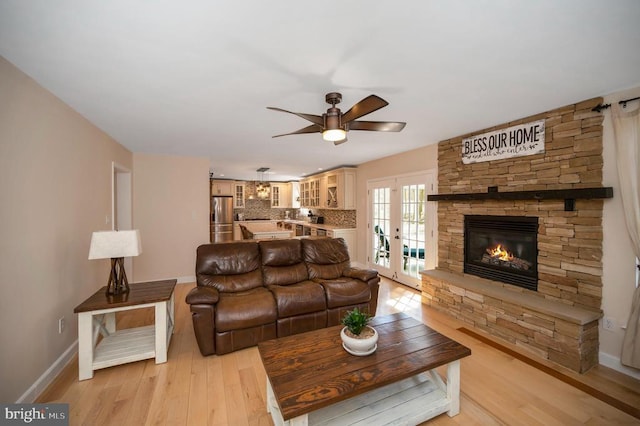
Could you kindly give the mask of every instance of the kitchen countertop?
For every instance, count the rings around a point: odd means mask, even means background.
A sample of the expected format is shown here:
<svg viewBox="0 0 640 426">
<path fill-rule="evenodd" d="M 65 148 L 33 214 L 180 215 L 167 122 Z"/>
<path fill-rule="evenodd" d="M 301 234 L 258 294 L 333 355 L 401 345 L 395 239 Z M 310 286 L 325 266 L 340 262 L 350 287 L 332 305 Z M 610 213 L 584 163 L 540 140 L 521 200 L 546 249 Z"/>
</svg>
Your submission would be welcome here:
<svg viewBox="0 0 640 426">
<path fill-rule="evenodd" d="M 296 224 L 300 224 L 313 228 L 320 229 L 333 230 L 352 229 L 356 229 L 354 228 L 350 228 L 338 225 L 322 224 L 317 224 L 311 223 L 307 221 L 301 220 L 293 220 L 289 219 L 291 220 L 282 220 L 282 222 Z"/>
<path fill-rule="evenodd" d="M 356 229 L 354 228 L 346 227 L 338 225 L 322 224 L 317 224 L 311 223 L 305 220 L 281 219 L 271 219 L 269 220 L 260 219 L 256 220 L 252 220 L 234 221 L 234 223 L 241 224 L 255 224 L 262 223 L 267 224 L 272 222 L 277 224 L 279 222 L 290 223 L 295 225 L 299 224 L 313 228 L 318 229 L 333 230 Z"/>
</svg>

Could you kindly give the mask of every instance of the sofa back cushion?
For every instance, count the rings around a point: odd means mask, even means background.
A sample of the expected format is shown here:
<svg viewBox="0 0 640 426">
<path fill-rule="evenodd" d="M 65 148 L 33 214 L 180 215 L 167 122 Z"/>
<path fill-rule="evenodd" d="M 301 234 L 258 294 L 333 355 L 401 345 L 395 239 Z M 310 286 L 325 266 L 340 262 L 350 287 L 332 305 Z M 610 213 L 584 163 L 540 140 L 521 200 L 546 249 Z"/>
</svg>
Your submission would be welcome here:
<svg viewBox="0 0 640 426">
<path fill-rule="evenodd" d="M 263 286 L 263 282 L 260 253 L 258 243 L 254 242 L 236 242 L 205 244 L 197 247 L 196 270 L 197 285 L 215 287 L 218 291 L 230 293 L 244 291 Z"/>
<path fill-rule="evenodd" d="M 304 281 L 309 278 L 307 268 L 302 259 L 302 253 L 300 240 L 296 239 L 291 239 L 287 240 L 264 240 L 259 242 L 262 262 L 263 274 L 265 285 L 288 285 Z"/>
<path fill-rule="evenodd" d="M 350 266 L 350 262 L 348 250 L 344 239 L 340 238 L 310 238 L 301 240 L 302 245 L 303 259 L 306 262 L 310 279 L 334 279 L 343 275 L 344 270 Z"/>
</svg>

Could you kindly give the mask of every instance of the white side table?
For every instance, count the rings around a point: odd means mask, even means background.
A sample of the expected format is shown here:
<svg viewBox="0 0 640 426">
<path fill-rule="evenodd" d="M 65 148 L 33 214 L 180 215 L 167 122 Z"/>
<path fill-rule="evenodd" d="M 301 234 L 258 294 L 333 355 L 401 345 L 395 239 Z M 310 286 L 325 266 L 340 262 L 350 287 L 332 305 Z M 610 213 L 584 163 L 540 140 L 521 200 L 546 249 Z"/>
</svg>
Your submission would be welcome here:
<svg viewBox="0 0 640 426">
<path fill-rule="evenodd" d="M 174 326 L 174 291 L 177 280 L 168 280 L 130 284 L 130 292 L 114 296 L 106 296 L 106 287 L 102 288 L 73 310 L 78 314 L 79 368 L 79 380 L 92 379 L 94 370 L 155 357 L 156 364 L 167 362 L 167 353 Z M 155 325 L 117 330 L 116 328 L 115 313 L 123 311 L 150 307 L 155 308 Z M 102 340 L 98 342 L 98 335 L 102 335 Z"/>
</svg>

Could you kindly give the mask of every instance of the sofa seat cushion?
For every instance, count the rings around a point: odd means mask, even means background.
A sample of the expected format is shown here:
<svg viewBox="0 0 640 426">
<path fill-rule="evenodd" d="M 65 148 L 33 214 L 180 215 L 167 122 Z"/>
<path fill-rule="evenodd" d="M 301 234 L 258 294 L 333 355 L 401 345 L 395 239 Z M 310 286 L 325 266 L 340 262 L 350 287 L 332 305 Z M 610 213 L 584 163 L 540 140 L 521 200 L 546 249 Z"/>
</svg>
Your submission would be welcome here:
<svg viewBox="0 0 640 426">
<path fill-rule="evenodd" d="M 316 279 L 314 280 L 322 285 L 325 291 L 327 302 L 328 309 L 369 302 L 371 295 L 370 287 L 365 283 L 361 281 L 345 277 L 330 280 Z"/>
<path fill-rule="evenodd" d="M 231 293 L 220 293 L 220 298 L 216 306 L 215 318 L 216 330 L 220 332 L 259 326 L 270 323 L 275 323 L 277 316 L 277 310 L 274 298 L 271 292 L 266 287 L 262 287 L 243 292 Z"/>
<path fill-rule="evenodd" d="M 310 281 L 304 281 L 299 283 L 284 286 L 276 285 L 267 286 L 275 297 L 279 319 L 282 318 L 321 311 L 327 308 L 324 288 L 318 283 Z"/>
</svg>

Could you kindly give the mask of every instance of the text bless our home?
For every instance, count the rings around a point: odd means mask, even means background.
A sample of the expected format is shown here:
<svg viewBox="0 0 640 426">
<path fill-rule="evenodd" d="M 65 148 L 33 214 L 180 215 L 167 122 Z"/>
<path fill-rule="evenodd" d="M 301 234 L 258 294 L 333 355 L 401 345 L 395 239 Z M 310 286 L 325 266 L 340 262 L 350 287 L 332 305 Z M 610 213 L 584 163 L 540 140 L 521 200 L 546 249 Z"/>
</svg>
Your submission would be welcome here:
<svg viewBox="0 0 640 426">
<path fill-rule="evenodd" d="M 513 126 L 508 128 L 490 132 L 463 139 L 462 144 L 462 160 L 464 164 L 467 164 L 536 154 L 544 152 L 545 138 L 545 120 L 539 120 L 534 122 Z"/>
</svg>

